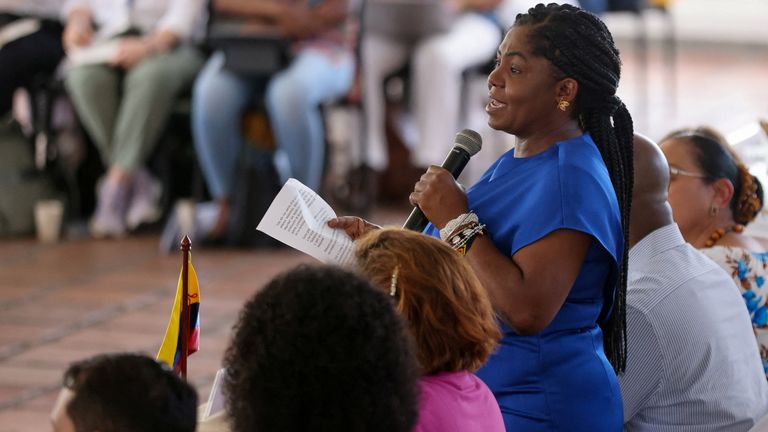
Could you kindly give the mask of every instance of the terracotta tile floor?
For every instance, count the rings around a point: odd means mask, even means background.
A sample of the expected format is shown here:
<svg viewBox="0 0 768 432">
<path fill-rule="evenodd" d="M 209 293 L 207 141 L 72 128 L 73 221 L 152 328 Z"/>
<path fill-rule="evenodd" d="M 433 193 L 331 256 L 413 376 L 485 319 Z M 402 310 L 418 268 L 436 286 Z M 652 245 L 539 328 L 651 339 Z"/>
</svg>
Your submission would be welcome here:
<svg viewBox="0 0 768 432">
<path fill-rule="evenodd" d="M 139 351 L 155 355 L 165 331 L 177 282 L 181 260 L 180 255 L 158 255 L 156 235 L 147 235 L 119 241 L 71 241 L 51 246 L 40 245 L 31 239 L 0 242 L 0 432 L 49 430 L 48 415 L 58 390 L 62 372 L 70 362 L 102 352 L 117 351 Z M 288 249 L 253 251 L 196 250 L 193 243 L 194 263 L 201 283 L 202 315 L 201 351 L 190 357 L 188 375 L 202 397 L 206 398 L 227 343 L 230 331 L 242 302 L 277 273 L 301 263 L 313 263 L 314 259 Z M 403 209 L 376 212 L 376 221 L 398 223 L 407 216 Z"/>
<path fill-rule="evenodd" d="M 3 294 L 0 306 L 0 431 L 46 430 L 47 414 L 63 369 L 72 361 L 103 351 L 142 351 L 154 355 L 161 341 L 170 311 L 180 265 L 179 256 L 158 256 L 156 236 L 146 236 L 117 242 L 105 241 L 80 241 L 51 246 L 41 246 L 29 240 L 0 244 L 4 259 L 0 263 L 0 290 Z M 206 396 L 226 344 L 229 331 L 241 303 L 273 275 L 289 267 L 312 260 L 288 249 L 270 251 L 243 252 L 195 250 L 194 261 L 202 286 L 202 328 L 201 351 L 190 358 L 189 376 L 202 394 Z"/>
<path fill-rule="evenodd" d="M 53 246 L 42 246 L 30 239 L 0 242 L 0 432 L 48 430 L 48 414 L 57 391 L 62 371 L 71 361 L 105 351 L 130 350 L 155 354 L 165 330 L 180 266 L 180 256 L 158 256 L 156 236 L 142 236 L 119 241 L 71 241 Z M 664 66 L 656 49 L 652 53 L 649 64 L 648 115 L 636 111 L 637 128 L 655 139 L 676 126 L 709 123 L 727 130 L 760 117 L 768 117 L 768 49 L 723 47 L 695 48 L 680 49 L 676 103 L 670 103 L 663 76 Z M 202 328 L 201 351 L 190 358 L 189 377 L 204 399 L 207 395 L 240 305 L 260 286 L 280 271 L 312 259 L 287 249 L 268 251 L 214 251 L 194 249 L 194 261 L 202 286 Z M 632 111 L 640 109 L 636 77 L 638 63 L 628 45 L 623 48 L 626 70 L 620 93 Z M 405 211 L 377 211 L 372 219 L 378 222 L 400 223 L 406 217 Z"/>
</svg>

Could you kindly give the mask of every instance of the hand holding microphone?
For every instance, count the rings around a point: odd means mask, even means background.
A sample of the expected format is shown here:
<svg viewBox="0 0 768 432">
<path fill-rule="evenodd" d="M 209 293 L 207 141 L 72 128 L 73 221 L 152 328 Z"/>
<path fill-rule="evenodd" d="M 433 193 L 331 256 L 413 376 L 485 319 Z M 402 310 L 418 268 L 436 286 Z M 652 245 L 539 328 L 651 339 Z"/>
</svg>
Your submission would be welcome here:
<svg viewBox="0 0 768 432">
<path fill-rule="evenodd" d="M 403 227 L 410 230 L 422 231 L 430 220 L 439 228 L 452 219 L 459 215 L 468 211 L 466 195 L 455 180 L 460 174 L 471 157 L 480 150 L 482 143 L 480 135 L 476 132 L 468 129 L 464 129 L 456 135 L 453 147 L 444 161 L 441 167 L 431 166 L 415 185 L 414 190 L 409 196 L 409 201 L 415 207 Z"/>
</svg>

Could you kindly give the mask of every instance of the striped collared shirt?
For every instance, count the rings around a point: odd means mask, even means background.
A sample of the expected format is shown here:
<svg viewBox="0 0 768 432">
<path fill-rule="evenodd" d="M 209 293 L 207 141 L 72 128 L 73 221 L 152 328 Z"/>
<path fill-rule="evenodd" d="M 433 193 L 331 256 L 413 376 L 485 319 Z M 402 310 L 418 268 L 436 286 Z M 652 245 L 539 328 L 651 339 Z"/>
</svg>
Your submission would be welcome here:
<svg viewBox="0 0 768 432">
<path fill-rule="evenodd" d="M 685 242 L 676 224 L 671 224 L 653 231 L 630 250 L 627 301 L 628 355 L 626 373 L 619 377 L 624 404 L 625 430 L 665 432 L 746 431 L 768 411 L 768 389 L 747 310 L 732 279 L 716 264 Z"/>
</svg>

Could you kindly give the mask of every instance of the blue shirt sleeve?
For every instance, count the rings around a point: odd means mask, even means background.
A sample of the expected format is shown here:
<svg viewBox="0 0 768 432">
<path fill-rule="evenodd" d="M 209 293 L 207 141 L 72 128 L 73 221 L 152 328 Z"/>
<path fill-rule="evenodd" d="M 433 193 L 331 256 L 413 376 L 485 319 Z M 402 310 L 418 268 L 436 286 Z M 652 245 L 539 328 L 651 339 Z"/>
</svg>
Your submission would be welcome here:
<svg viewBox="0 0 768 432">
<path fill-rule="evenodd" d="M 597 149 L 591 139 L 585 139 L 574 143 L 564 143 L 557 148 L 557 164 L 548 165 L 550 172 L 542 173 L 540 184 L 535 184 L 526 196 L 529 217 L 520 227 L 512 238 L 511 254 L 559 229 L 569 229 L 583 232 L 593 237 L 613 258 L 617 265 L 621 260 L 623 248 L 623 235 L 617 198 L 607 170 Z"/>
</svg>

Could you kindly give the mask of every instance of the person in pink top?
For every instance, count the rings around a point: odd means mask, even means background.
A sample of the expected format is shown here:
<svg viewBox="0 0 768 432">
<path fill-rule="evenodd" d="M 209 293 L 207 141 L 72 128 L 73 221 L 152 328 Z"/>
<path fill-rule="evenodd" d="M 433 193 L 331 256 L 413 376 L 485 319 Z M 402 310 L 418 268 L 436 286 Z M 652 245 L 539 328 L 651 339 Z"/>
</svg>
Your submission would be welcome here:
<svg viewBox="0 0 768 432">
<path fill-rule="evenodd" d="M 372 231 L 357 241 L 355 252 L 359 269 L 371 282 L 391 295 L 397 309 L 405 318 L 414 341 L 421 367 L 419 417 L 414 432 L 504 432 L 504 426 L 499 406 L 490 390 L 474 373 L 486 360 L 497 345 L 501 335 L 488 297 L 472 270 L 459 253 L 440 240 L 402 229 L 388 228 Z"/>
</svg>

